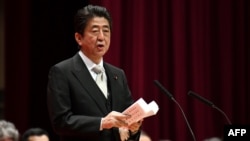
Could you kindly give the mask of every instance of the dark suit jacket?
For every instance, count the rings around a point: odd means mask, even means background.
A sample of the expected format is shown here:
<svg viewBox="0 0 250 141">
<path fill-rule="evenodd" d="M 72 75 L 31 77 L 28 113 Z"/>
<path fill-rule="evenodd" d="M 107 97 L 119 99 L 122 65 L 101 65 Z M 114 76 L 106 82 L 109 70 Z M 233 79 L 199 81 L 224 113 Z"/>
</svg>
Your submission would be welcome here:
<svg viewBox="0 0 250 141">
<path fill-rule="evenodd" d="M 52 125 L 56 132 L 60 137 L 62 141 L 106 141 L 119 141 L 119 136 L 118 129 L 114 128 L 107 130 L 100 131 L 100 124 L 101 118 L 106 116 L 111 111 L 116 111 L 121 112 L 133 103 L 133 102 L 124 72 L 120 69 L 104 62 L 104 66 L 108 81 L 109 96 L 108 100 L 106 99 L 89 72 L 85 64 L 78 53 L 72 57 L 53 66 L 50 70 L 49 74 L 48 91 L 47 95 L 48 101 L 48 108 Z M 139 140 L 139 134 L 130 137 L 134 140 Z"/>
</svg>

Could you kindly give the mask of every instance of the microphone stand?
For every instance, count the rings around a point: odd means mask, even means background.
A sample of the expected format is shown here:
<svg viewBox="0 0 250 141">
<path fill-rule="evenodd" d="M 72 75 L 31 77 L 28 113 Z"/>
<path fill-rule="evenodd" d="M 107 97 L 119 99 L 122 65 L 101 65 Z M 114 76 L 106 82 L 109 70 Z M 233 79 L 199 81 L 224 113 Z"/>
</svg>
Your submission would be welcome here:
<svg viewBox="0 0 250 141">
<path fill-rule="evenodd" d="M 196 141 L 195 135 L 194 134 L 188 121 L 183 110 L 178 102 L 173 98 L 172 100 L 177 104 L 180 110 L 181 111 L 187 125 L 192 136 L 194 141 Z"/>
<path fill-rule="evenodd" d="M 176 103 L 179 109 L 180 109 L 183 116 L 190 132 L 194 141 L 196 141 L 195 135 L 194 134 L 189 123 L 183 110 L 180 105 L 174 98 L 170 92 L 162 86 L 158 80 L 154 80 L 154 82 L 162 91 L 164 93 L 172 100 Z"/>
</svg>

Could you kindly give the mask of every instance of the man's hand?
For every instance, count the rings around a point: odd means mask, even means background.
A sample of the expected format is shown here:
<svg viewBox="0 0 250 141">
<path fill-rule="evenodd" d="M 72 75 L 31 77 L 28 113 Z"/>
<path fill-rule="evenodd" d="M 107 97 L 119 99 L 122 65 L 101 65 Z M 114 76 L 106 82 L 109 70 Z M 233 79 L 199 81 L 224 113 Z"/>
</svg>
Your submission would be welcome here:
<svg viewBox="0 0 250 141">
<path fill-rule="evenodd" d="M 142 124 L 143 120 L 141 120 L 137 122 L 131 124 L 128 128 L 131 132 L 133 134 L 137 133 L 137 132 L 140 128 Z"/>
<path fill-rule="evenodd" d="M 126 119 L 130 117 L 131 116 L 127 115 L 114 111 L 113 111 L 109 113 L 106 117 L 102 118 L 102 129 L 109 129 L 113 127 L 118 127 L 116 128 L 122 127 L 126 127 L 129 125 L 126 123 Z"/>
</svg>

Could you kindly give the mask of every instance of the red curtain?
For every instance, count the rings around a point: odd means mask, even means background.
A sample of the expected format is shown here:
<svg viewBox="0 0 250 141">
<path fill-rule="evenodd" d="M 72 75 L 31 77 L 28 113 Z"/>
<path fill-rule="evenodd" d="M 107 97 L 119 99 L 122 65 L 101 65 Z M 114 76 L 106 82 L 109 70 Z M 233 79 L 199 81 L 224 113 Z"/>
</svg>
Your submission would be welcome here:
<svg viewBox="0 0 250 141">
<path fill-rule="evenodd" d="M 227 114 L 233 124 L 250 124 L 249 107 L 250 97 L 249 78 L 249 56 L 250 38 L 249 23 L 250 8 L 248 0 L 164 0 L 160 1 L 128 0 L 117 0 L 113 1 L 109 0 L 90 0 L 90 4 L 96 4 L 104 6 L 110 11 L 113 18 L 113 29 L 111 45 L 109 52 L 105 57 L 106 61 L 111 63 L 124 69 L 127 75 L 129 84 L 133 95 L 135 99 L 142 97 L 148 102 L 154 100 L 159 104 L 160 109 L 157 115 L 144 120 L 143 128 L 152 138 L 155 141 L 162 139 L 170 139 L 174 141 L 193 140 L 182 115 L 178 107 L 153 84 L 153 80 L 157 79 L 172 93 L 174 97 L 181 105 L 193 130 L 197 140 L 202 140 L 206 138 L 223 136 L 223 128 L 227 121 L 223 115 L 214 109 L 188 96 L 187 93 L 190 89 L 210 100 Z"/>
<path fill-rule="evenodd" d="M 105 56 L 105 60 L 124 69 L 133 95 L 135 99 L 142 97 L 148 102 L 155 100 L 159 105 L 160 109 L 157 115 L 144 120 L 143 128 L 151 137 L 155 141 L 162 139 L 170 139 L 174 141 L 193 140 L 179 108 L 152 83 L 155 79 L 159 80 L 172 94 L 182 107 L 198 141 L 215 136 L 223 137 L 223 128 L 227 121 L 221 113 L 210 107 L 187 95 L 188 90 L 192 90 L 211 101 L 225 112 L 233 124 L 250 124 L 250 105 L 250 57 L 250 0 L 163 0 L 159 1 L 131 0 L 89 0 L 89 4 L 97 4 L 107 7 L 113 18 L 113 26 L 111 46 L 109 53 Z M 50 66 L 61 60 L 73 55 L 77 49 L 73 44 L 73 28 L 68 35 L 71 26 L 72 17 L 76 9 L 82 6 L 83 0 L 74 1 L 62 0 L 45 1 L 41 0 L 17 0 L 11 1 L 5 0 L 5 72 L 4 118 L 15 123 L 21 133 L 30 127 L 42 127 L 53 133 L 49 121 L 46 104 L 46 94 L 47 76 Z"/>
<path fill-rule="evenodd" d="M 29 100 L 28 95 L 30 87 L 29 85 L 30 73 L 29 51 L 30 43 L 29 38 L 30 38 L 29 34 L 30 18 L 29 11 L 30 5 L 26 2 L 29 0 L 21 1 L 16 0 L 14 1 L 9 1 L 5 0 L 4 3 L 4 31 L 5 49 L 4 47 L 5 53 L 5 80 L 3 113 L 4 113 L 3 118 L 8 121 L 13 122 L 19 131 L 27 130 L 28 121 L 29 105 L 28 106 Z"/>
</svg>

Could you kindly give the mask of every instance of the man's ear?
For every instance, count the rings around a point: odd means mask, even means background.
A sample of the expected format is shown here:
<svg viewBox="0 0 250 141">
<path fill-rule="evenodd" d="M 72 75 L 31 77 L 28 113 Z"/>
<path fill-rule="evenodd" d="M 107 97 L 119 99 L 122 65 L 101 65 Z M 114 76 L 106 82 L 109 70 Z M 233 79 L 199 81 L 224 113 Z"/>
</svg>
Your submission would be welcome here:
<svg viewBox="0 0 250 141">
<path fill-rule="evenodd" d="M 81 44 L 82 35 L 76 32 L 75 35 L 75 39 L 79 46 L 81 46 L 82 42 Z"/>
</svg>

